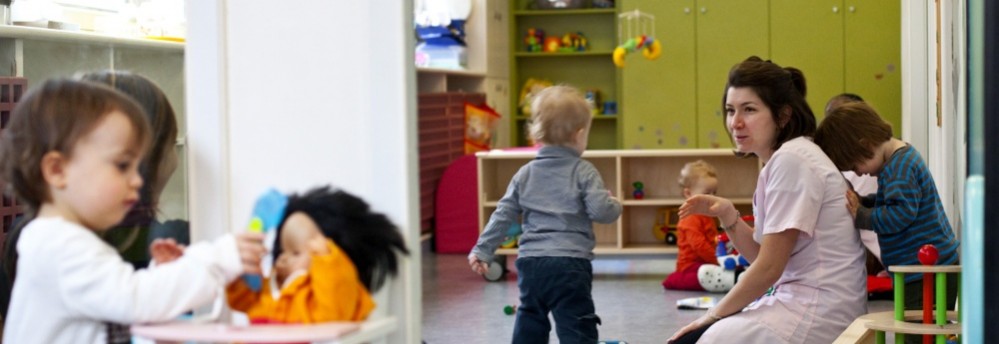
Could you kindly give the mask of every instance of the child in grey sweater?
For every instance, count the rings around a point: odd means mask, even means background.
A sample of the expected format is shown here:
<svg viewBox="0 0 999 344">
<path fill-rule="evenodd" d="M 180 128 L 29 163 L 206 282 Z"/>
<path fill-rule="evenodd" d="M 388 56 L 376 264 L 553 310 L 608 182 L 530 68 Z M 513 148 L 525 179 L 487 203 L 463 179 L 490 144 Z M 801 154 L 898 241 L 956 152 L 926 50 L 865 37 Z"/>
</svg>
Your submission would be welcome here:
<svg viewBox="0 0 999 344">
<path fill-rule="evenodd" d="M 536 158 L 521 168 L 513 177 L 505 193 L 468 258 L 473 271 L 484 274 L 511 223 L 523 221 L 516 264 L 520 294 L 520 303 L 514 328 L 513 343 L 532 342 L 547 343 L 551 328 L 547 313 L 552 312 L 560 343 L 597 343 L 597 325 L 601 321 L 596 315 L 591 293 L 593 249 L 596 243 L 591 222 L 608 223 L 615 221 L 621 214 L 622 206 L 604 186 L 602 177 L 593 165 L 580 157 L 586 146 L 591 120 L 590 107 L 578 90 L 567 86 L 552 86 L 539 93 L 532 104 L 531 136 L 542 145 Z"/>
</svg>

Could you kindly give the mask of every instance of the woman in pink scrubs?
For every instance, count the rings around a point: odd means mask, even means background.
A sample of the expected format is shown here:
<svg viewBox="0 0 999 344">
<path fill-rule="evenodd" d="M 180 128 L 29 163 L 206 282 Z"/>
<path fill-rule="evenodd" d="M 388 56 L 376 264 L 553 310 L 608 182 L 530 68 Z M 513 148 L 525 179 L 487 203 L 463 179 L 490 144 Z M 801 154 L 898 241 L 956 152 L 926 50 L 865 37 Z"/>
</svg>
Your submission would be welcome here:
<svg viewBox="0 0 999 344">
<path fill-rule="evenodd" d="M 731 201 L 717 196 L 699 195 L 689 199 L 680 207 L 680 215 L 701 214 L 718 217 L 721 225 L 739 250 L 751 263 L 732 290 L 714 308 L 673 335 L 669 342 L 736 343 L 831 343 L 855 319 L 866 312 L 866 289 L 864 254 L 860 238 L 846 207 L 845 191 L 848 187 L 842 175 L 830 160 L 811 139 L 816 127 L 815 117 L 804 98 L 806 88 L 803 74 L 794 67 L 782 67 L 754 56 L 731 68 L 723 99 L 726 127 L 739 155 L 756 156 L 763 165 L 752 201 L 756 229 L 745 223 Z"/>
</svg>

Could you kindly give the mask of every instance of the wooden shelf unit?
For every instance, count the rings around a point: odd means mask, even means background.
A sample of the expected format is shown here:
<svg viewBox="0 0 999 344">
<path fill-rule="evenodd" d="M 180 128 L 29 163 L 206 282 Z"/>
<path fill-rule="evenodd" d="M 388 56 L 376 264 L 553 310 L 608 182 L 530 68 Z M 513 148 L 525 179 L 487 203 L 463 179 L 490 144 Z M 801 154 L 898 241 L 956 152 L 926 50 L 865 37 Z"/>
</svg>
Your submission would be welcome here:
<svg viewBox="0 0 999 344">
<path fill-rule="evenodd" d="M 676 207 L 683 203 L 682 189 L 677 180 L 684 164 L 701 159 L 713 165 L 718 171 L 719 187 L 717 195 L 731 199 L 743 214 L 751 214 L 752 197 L 760 170 L 758 160 L 753 158 L 737 158 L 730 149 L 688 149 L 684 150 L 592 150 L 584 152 L 583 158 L 594 164 L 604 179 L 605 186 L 622 201 L 623 209 L 621 217 L 615 222 L 608 224 L 593 224 L 597 245 L 594 251 L 596 255 L 629 255 L 676 254 L 676 246 L 667 244 L 656 239 L 652 231 L 657 211 L 661 208 Z M 513 175 L 524 165 L 536 156 L 536 151 L 510 151 L 495 150 L 476 154 L 478 167 L 479 231 L 483 229 L 504 193 Z M 634 199 L 632 184 L 640 180 L 644 185 L 645 196 L 642 200 Z M 516 249 L 499 249 L 496 254 L 507 255 L 516 255 Z"/>
</svg>

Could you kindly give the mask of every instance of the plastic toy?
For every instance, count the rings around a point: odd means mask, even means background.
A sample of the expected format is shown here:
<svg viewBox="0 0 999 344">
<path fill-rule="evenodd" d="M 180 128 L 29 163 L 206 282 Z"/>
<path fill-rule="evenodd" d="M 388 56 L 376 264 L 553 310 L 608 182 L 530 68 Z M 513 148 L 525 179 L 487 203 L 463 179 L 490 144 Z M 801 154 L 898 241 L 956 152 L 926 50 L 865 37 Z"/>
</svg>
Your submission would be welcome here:
<svg viewBox="0 0 999 344">
<path fill-rule="evenodd" d="M 933 281 L 934 277 L 934 273 L 923 273 L 923 324 L 933 324 L 933 307 L 928 306 L 933 304 L 934 290 L 934 286 Z M 920 263 L 927 266 L 935 265 L 939 257 L 939 253 L 936 247 L 930 244 L 925 244 L 918 251 L 917 257 Z M 923 335 L 923 343 L 931 343 L 932 339 L 931 335 Z"/>
<path fill-rule="evenodd" d="M 539 29 L 529 28 L 526 35 L 524 40 L 526 45 L 525 50 L 528 52 L 541 52 L 542 48 L 541 44 L 544 40 L 544 31 Z"/>
<path fill-rule="evenodd" d="M 504 314 L 507 315 L 512 315 L 516 313 L 516 306 L 510 305 L 505 305 L 503 309 Z"/>
<path fill-rule="evenodd" d="M 552 85 L 552 82 L 544 79 L 528 78 L 525 82 L 521 90 L 519 100 L 520 112 L 525 116 L 531 116 L 531 104 L 534 96 L 543 89 Z"/>
<path fill-rule="evenodd" d="M 633 192 L 633 196 L 635 200 L 640 200 L 644 198 L 644 185 L 641 181 L 637 181 L 632 184 L 632 185 L 635 189 Z"/>
<path fill-rule="evenodd" d="M 561 40 L 557 37 L 546 37 L 543 42 L 544 42 L 543 51 L 549 53 L 558 52 L 561 47 Z"/>
<path fill-rule="evenodd" d="M 747 259 L 739 253 L 731 242 L 727 234 L 723 233 L 718 235 L 717 239 L 716 254 L 718 260 L 718 264 L 726 270 L 735 270 L 738 268 L 744 268 L 749 266 L 749 263 Z"/>
<path fill-rule="evenodd" d="M 679 220 L 678 208 L 658 208 L 656 215 L 656 221 L 653 225 L 652 231 L 657 240 L 662 241 L 670 245 L 677 245 L 677 224 Z"/>
<path fill-rule="evenodd" d="M 522 233 L 522 226 L 518 223 L 512 223 L 508 229 L 506 235 L 506 240 L 501 245 L 502 248 L 516 248 L 518 245 L 519 238 Z"/>
<path fill-rule="evenodd" d="M 562 38 L 561 46 L 560 50 L 564 52 L 575 52 L 584 51 L 588 49 L 588 43 L 585 37 L 580 31 L 575 33 L 566 33 Z"/>
<path fill-rule="evenodd" d="M 288 202 L 287 196 L 274 189 L 271 189 L 259 197 L 255 204 L 252 217 L 248 225 L 248 230 L 252 232 L 261 233 L 266 233 L 271 231 L 277 227 L 284 216 L 285 209 Z M 261 276 L 255 275 L 244 275 L 243 277 L 248 286 L 255 291 L 259 291 L 261 287 Z"/>
<path fill-rule="evenodd" d="M 649 60 L 657 59 L 661 54 L 662 51 L 661 42 L 653 36 L 655 32 L 655 16 L 642 12 L 635 10 L 619 14 L 619 36 L 619 44 L 613 52 L 612 59 L 615 65 L 619 68 L 623 68 L 625 65 L 624 59 L 626 54 L 641 50 L 643 57 Z M 629 37 L 626 41 L 623 37 Z"/>
</svg>

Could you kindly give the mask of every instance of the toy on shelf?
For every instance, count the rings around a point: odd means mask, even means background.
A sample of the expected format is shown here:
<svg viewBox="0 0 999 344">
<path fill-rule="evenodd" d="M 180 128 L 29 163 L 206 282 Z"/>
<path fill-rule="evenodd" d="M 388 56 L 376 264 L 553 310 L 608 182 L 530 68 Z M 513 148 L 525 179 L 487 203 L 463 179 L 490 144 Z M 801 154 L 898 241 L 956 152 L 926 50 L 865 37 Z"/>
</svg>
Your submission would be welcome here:
<svg viewBox="0 0 999 344">
<path fill-rule="evenodd" d="M 557 37 L 550 36 L 543 39 L 543 43 L 544 41 L 543 51 L 547 53 L 551 53 L 558 52 L 561 47 L 561 39 Z"/>
<path fill-rule="evenodd" d="M 525 82 L 521 90 L 519 98 L 520 113 L 525 116 L 531 116 L 531 104 L 535 95 L 545 88 L 552 86 L 552 82 L 544 79 L 528 78 Z"/>
<path fill-rule="evenodd" d="M 545 41 L 544 40 L 545 34 L 543 30 L 534 28 L 530 28 L 527 30 L 527 34 L 525 38 L 525 47 L 527 52 L 542 52 L 542 47 L 541 43 Z"/>
<path fill-rule="evenodd" d="M 579 52 L 588 50 L 588 44 L 587 40 L 584 35 L 580 31 L 575 33 L 566 33 L 564 36 L 563 34 L 560 51 L 565 52 Z"/>
<path fill-rule="evenodd" d="M 288 201 L 287 196 L 274 189 L 270 189 L 257 200 L 254 207 L 252 216 L 248 226 L 248 231 L 259 233 L 266 233 L 270 232 L 278 226 L 283 217 Z M 262 286 L 261 276 L 255 275 L 244 275 L 243 277 L 249 287 L 255 291 L 259 291 Z"/>
<path fill-rule="evenodd" d="M 501 116 L 493 109 L 485 104 L 477 104 L 465 103 L 465 123 L 464 154 L 473 154 L 480 151 L 486 151 L 490 149 L 492 141 L 492 136 L 495 130 L 496 123 Z"/>
<path fill-rule="evenodd" d="M 661 54 L 662 50 L 661 43 L 658 39 L 654 38 L 655 28 L 655 16 L 641 12 L 638 9 L 619 14 L 619 44 L 613 52 L 612 59 L 615 65 L 619 68 L 623 68 L 625 65 L 624 59 L 626 54 L 641 50 L 643 57 L 649 60 L 657 59 Z"/>
<path fill-rule="evenodd" d="M 636 189 L 633 191 L 633 195 L 634 199 L 639 200 L 644 199 L 644 185 L 641 181 L 637 181 L 632 184 L 632 186 Z"/>
<path fill-rule="evenodd" d="M 678 208 L 664 208 L 666 207 L 657 209 L 656 217 L 656 221 L 653 225 L 652 232 L 656 239 L 670 245 L 677 245 L 677 224 L 679 220 Z"/>
<path fill-rule="evenodd" d="M 600 113 L 601 105 L 602 105 L 601 100 L 601 92 L 597 89 L 588 89 L 585 93 L 585 98 L 587 102 L 591 107 L 591 111 L 594 116 Z"/>
</svg>

